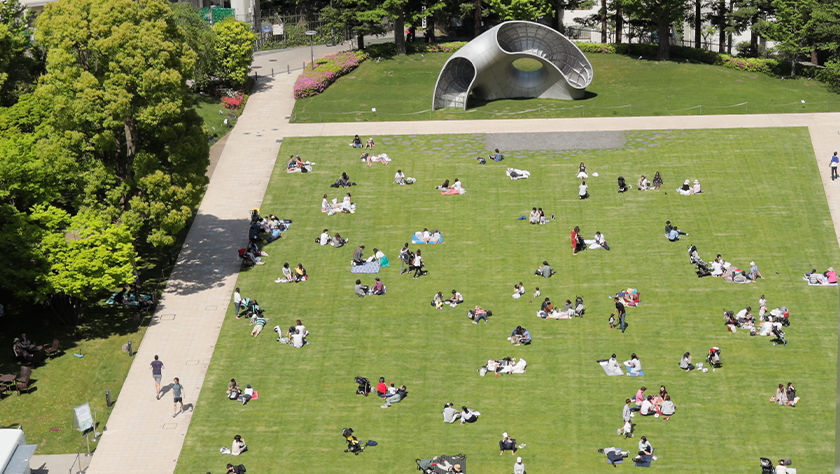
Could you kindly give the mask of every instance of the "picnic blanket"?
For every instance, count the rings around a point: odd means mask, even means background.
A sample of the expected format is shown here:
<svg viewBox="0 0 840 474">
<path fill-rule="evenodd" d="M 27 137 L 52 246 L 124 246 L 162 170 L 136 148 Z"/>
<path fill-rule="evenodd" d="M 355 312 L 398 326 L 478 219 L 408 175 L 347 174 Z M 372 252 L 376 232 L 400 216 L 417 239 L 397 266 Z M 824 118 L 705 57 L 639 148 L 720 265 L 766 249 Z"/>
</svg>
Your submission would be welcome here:
<svg viewBox="0 0 840 474">
<path fill-rule="evenodd" d="M 411 242 L 414 244 L 422 244 L 426 243 L 422 240 L 422 232 L 418 232 L 412 234 Z M 443 242 L 442 234 L 437 233 L 438 238 L 439 239 L 435 240 L 433 235 L 428 244 L 438 244 Z M 418 237 L 418 233 L 421 235 Z"/>
<path fill-rule="evenodd" d="M 380 266 L 377 260 L 371 262 L 367 262 L 361 265 L 357 265 L 351 266 L 351 273 L 368 274 L 380 273 Z"/>
<path fill-rule="evenodd" d="M 617 369 L 619 370 L 615 371 L 611 371 L 608 367 L 608 360 L 598 360 L 599 365 L 600 365 L 608 376 L 619 376 L 624 375 L 624 373 L 619 366 Z"/>
<path fill-rule="evenodd" d="M 607 458 L 607 462 L 612 465 L 623 464 L 624 457 L 622 452 L 619 448 L 611 447 L 598 451 L 604 453 Z"/>
<path fill-rule="evenodd" d="M 530 172 L 526 170 L 515 169 L 511 168 L 511 169 L 506 170 L 506 176 L 510 177 L 512 180 L 525 179 L 529 178 Z"/>
<path fill-rule="evenodd" d="M 811 283 L 808 278 L 803 276 L 802 279 L 807 282 L 809 286 L 818 286 L 831 287 L 835 287 L 840 286 L 838 283 L 828 283 L 824 284 L 816 283 Z"/>
<path fill-rule="evenodd" d="M 638 374 L 634 373 L 630 371 L 630 366 L 628 366 L 625 362 L 624 366 L 627 370 L 628 371 L 627 375 L 634 377 L 640 376 L 644 376 L 645 375 L 643 371 L 643 370 L 638 371 Z"/>
<path fill-rule="evenodd" d="M 289 173 L 296 173 L 300 172 L 307 173 L 312 171 L 313 169 L 312 165 L 316 164 L 315 163 L 311 163 L 308 161 L 304 162 L 304 166 L 301 168 L 288 168 L 287 166 L 286 172 Z"/>
<path fill-rule="evenodd" d="M 641 460 L 635 463 L 636 468 L 637 467 L 651 467 L 652 457 L 651 455 L 646 455 L 641 457 Z M 654 451 L 654 449 L 651 449 L 652 454 Z"/>
<path fill-rule="evenodd" d="M 745 277 L 740 269 L 731 266 L 725 270 L 723 274 L 721 275 L 724 280 L 731 283 L 746 284 L 753 283 L 753 281 Z"/>
<path fill-rule="evenodd" d="M 249 401 L 255 401 L 259 399 L 259 392 L 255 390 L 253 395 Z M 243 396 L 240 395 L 236 400 L 241 402 L 244 399 Z"/>
<path fill-rule="evenodd" d="M 446 191 L 441 190 L 441 194 L 444 195 L 450 195 L 465 194 L 466 190 L 462 189 L 460 192 L 457 190 L 451 188 Z"/>
</svg>

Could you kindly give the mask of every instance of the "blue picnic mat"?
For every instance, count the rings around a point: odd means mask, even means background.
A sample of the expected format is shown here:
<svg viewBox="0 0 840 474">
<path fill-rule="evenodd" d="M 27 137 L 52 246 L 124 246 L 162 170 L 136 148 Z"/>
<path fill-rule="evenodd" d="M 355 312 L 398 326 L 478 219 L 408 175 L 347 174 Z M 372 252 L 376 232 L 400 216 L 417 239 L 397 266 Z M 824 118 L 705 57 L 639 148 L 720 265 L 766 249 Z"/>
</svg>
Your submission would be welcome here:
<svg viewBox="0 0 840 474">
<path fill-rule="evenodd" d="M 652 457 L 651 455 L 646 455 L 642 457 L 640 461 L 635 463 L 636 468 L 637 467 L 651 467 Z M 653 454 L 654 450 L 654 449 L 650 450 Z"/>
<path fill-rule="evenodd" d="M 630 367 L 626 364 L 623 364 L 626 369 L 627 369 L 628 373 L 628 375 L 635 377 L 639 376 L 643 376 L 645 375 L 642 369 L 638 373 L 638 375 L 630 371 Z"/>
<path fill-rule="evenodd" d="M 416 234 L 412 234 L 412 238 L 411 242 L 414 244 L 425 244 L 422 240 L 418 239 Z M 443 237 L 441 233 L 441 237 L 438 241 L 430 240 L 429 244 L 438 244 L 443 242 Z"/>
<path fill-rule="evenodd" d="M 367 262 L 361 265 L 351 266 L 351 273 L 368 274 L 380 273 L 380 264 L 376 261 L 371 262 Z"/>
</svg>

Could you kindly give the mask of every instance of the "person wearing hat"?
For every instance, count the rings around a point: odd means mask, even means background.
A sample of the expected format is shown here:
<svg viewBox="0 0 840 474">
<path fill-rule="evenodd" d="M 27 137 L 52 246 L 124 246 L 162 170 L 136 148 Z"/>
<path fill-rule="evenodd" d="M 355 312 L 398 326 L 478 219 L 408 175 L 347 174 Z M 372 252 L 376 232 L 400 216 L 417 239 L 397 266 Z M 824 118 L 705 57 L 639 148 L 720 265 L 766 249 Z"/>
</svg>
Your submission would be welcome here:
<svg viewBox="0 0 840 474">
<path fill-rule="evenodd" d="M 556 273 L 548 263 L 547 261 L 543 261 L 541 266 L 536 270 L 535 275 L 545 277 L 543 278 L 548 278 L 555 273 Z"/>
<path fill-rule="evenodd" d="M 699 180 L 695 179 L 694 181 L 694 185 L 692 190 L 692 194 L 699 194 L 703 192 L 700 185 Z"/>
<path fill-rule="evenodd" d="M 455 410 L 453 403 L 449 402 L 450 403 L 446 403 L 442 412 L 443 418 L 443 422 L 452 424 L 458 419 L 460 418 L 461 414 L 456 408 Z"/>
<path fill-rule="evenodd" d="M 503 435 L 503 439 L 499 441 L 500 451 L 500 455 L 503 455 L 505 450 L 510 450 L 513 456 L 517 449 L 516 440 L 509 437 L 506 431 Z"/>
<path fill-rule="evenodd" d="M 371 137 L 366 141 L 365 148 L 367 149 L 371 149 L 375 146 L 373 138 Z"/>
<path fill-rule="evenodd" d="M 522 461 L 522 457 L 517 457 L 516 464 L 515 462 L 514 469 L 514 474 L 525 474 L 525 466 Z"/>
<path fill-rule="evenodd" d="M 837 276 L 834 268 L 830 266 L 825 274 L 825 275 L 827 283 L 831 284 L 835 284 L 839 281 L 837 281 Z"/>
<path fill-rule="evenodd" d="M 681 187 L 676 189 L 676 191 L 680 194 L 684 196 L 688 196 L 692 194 L 692 190 L 690 184 L 690 180 L 686 179 Z"/>
<path fill-rule="evenodd" d="M 759 278 L 765 279 L 764 278 L 760 272 L 759 269 L 754 261 L 750 261 L 750 268 L 748 276 L 749 279 L 753 281 L 757 281 L 758 277 Z"/>
<path fill-rule="evenodd" d="M 372 290 L 372 294 L 375 295 L 384 295 L 386 290 L 384 285 L 381 281 L 379 277 L 374 278 L 376 282 Z"/>
<path fill-rule="evenodd" d="M 453 468 L 453 469 L 455 473 L 459 473 L 463 472 L 460 464 L 455 464 Z"/>
</svg>

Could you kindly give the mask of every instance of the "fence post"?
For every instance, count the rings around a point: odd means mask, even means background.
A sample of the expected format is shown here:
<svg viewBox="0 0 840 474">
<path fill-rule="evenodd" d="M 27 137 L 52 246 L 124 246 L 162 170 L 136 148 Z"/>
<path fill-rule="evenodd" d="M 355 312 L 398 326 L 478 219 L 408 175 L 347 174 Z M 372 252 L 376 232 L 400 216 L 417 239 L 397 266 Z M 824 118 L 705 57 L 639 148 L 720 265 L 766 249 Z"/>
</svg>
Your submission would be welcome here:
<svg viewBox="0 0 840 474">
<path fill-rule="evenodd" d="M 305 60 L 302 64 L 302 68 L 305 72 Z"/>
<path fill-rule="evenodd" d="M 290 67 L 288 63 L 287 66 L 287 74 L 290 74 Z"/>
</svg>

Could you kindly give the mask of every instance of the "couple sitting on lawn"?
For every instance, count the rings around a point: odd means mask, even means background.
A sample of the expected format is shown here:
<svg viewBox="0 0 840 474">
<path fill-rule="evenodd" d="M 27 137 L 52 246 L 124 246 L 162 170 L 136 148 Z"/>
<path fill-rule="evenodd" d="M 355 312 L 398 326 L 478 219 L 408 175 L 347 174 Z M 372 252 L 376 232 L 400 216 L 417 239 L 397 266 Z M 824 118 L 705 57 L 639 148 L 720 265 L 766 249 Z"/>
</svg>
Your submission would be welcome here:
<svg viewBox="0 0 840 474">
<path fill-rule="evenodd" d="M 443 194 L 465 194 L 465 190 L 462 185 L 462 184 L 457 177 L 454 182 L 450 186 L 450 182 L 447 178 L 443 184 L 435 187 L 435 189 L 439 189 Z"/>
<path fill-rule="evenodd" d="M 407 395 L 407 391 L 405 385 L 401 385 L 399 388 L 395 388 L 393 382 L 390 383 L 390 386 L 386 385 L 384 377 L 380 377 L 376 390 L 377 395 L 385 400 L 385 404 L 380 407 L 384 408 L 388 408 L 391 404 L 401 402 Z"/>
</svg>

